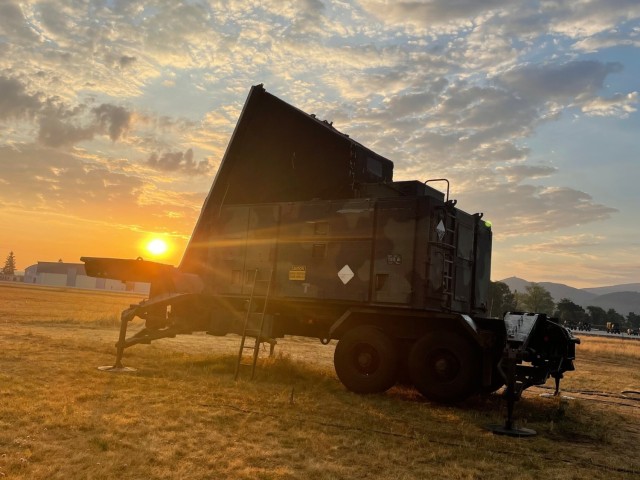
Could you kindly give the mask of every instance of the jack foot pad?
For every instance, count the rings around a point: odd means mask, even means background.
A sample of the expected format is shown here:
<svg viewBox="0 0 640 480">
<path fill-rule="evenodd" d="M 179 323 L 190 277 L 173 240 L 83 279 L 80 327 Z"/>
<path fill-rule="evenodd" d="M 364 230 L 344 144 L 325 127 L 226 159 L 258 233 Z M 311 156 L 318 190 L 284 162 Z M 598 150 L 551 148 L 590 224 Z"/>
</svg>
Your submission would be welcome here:
<svg viewBox="0 0 640 480">
<path fill-rule="evenodd" d="M 487 429 L 497 435 L 502 435 L 514 437 L 529 437 L 534 436 L 538 433 L 534 430 L 526 428 L 508 428 L 504 425 L 498 424 L 493 425 L 488 425 Z"/>
<path fill-rule="evenodd" d="M 137 369 L 132 367 L 127 367 L 105 366 L 96 367 L 101 371 L 104 371 L 114 373 L 130 372 L 134 372 L 138 370 Z"/>
</svg>

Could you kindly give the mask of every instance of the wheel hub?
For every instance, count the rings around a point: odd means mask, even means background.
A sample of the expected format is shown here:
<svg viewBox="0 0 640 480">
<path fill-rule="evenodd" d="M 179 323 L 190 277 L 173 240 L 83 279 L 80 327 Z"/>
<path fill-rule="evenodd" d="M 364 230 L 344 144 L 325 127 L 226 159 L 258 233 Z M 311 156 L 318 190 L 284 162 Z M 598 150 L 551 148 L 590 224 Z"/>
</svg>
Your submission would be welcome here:
<svg viewBox="0 0 640 480">
<path fill-rule="evenodd" d="M 370 375 L 377 371 L 380 361 L 378 353 L 371 345 L 365 344 L 359 344 L 354 350 L 354 364 L 359 372 L 365 375 Z"/>
<path fill-rule="evenodd" d="M 457 376 L 460 370 L 460 364 L 456 356 L 447 351 L 442 352 L 437 352 L 432 358 L 432 370 L 435 378 L 439 381 L 451 381 Z"/>
</svg>

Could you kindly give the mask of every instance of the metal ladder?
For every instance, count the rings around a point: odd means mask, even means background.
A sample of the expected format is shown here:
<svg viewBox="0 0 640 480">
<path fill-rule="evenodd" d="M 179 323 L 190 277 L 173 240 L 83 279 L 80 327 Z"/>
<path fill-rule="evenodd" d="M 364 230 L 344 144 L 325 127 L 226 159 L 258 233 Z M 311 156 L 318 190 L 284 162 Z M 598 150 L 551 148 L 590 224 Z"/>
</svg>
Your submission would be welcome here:
<svg viewBox="0 0 640 480">
<path fill-rule="evenodd" d="M 259 269 L 255 269 L 254 273 L 253 282 L 247 308 L 235 371 L 234 380 L 238 380 L 240 372 L 242 366 L 251 366 L 251 379 L 253 379 L 259 351 L 260 344 L 266 341 L 270 344 L 270 356 L 273 355 L 275 341 L 271 339 L 264 340 L 263 334 L 266 312 L 270 293 L 273 274 L 272 269 L 269 273 L 268 279 L 264 280 L 258 280 Z M 251 312 L 256 299 L 263 300 L 261 311 L 254 314 Z M 251 351 L 251 363 L 243 363 L 243 358 L 246 351 Z M 256 285 L 265 285 L 266 289 L 265 294 L 258 294 L 256 291 Z M 250 321 L 253 315 L 258 317 L 258 328 L 253 328 Z M 246 345 L 247 337 L 253 337 L 254 341 L 253 345 Z"/>
<path fill-rule="evenodd" d="M 456 233 L 456 216 L 445 209 L 445 236 L 443 240 L 449 248 L 443 253 L 443 291 L 444 295 L 448 300 L 448 305 L 444 305 L 445 307 L 450 308 L 453 300 L 453 292 L 454 288 L 453 281 L 455 265 Z"/>
</svg>

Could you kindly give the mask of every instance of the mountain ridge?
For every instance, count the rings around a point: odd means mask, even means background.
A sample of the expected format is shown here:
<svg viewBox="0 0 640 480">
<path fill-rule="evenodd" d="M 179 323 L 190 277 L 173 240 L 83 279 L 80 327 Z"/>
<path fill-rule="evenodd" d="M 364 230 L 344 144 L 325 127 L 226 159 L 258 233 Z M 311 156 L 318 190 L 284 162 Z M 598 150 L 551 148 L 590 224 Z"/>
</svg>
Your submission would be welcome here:
<svg viewBox="0 0 640 480">
<path fill-rule="evenodd" d="M 533 283 L 537 284 L 548 290 L 556 303 L 564 297 L 585 308 L 589 306 L 597 306 L 606 310 L 613 308 L 617 312 L 625 316 L 631 312 L 640 313 L 640 283 L 632 283 L 580 289 L 562 283 L 546 282 L 531 282 L 518 277 L 512 276 L 499 281 L 508 285 L 511 291 L 525 292 L 525 287 Z"/>
</svg>

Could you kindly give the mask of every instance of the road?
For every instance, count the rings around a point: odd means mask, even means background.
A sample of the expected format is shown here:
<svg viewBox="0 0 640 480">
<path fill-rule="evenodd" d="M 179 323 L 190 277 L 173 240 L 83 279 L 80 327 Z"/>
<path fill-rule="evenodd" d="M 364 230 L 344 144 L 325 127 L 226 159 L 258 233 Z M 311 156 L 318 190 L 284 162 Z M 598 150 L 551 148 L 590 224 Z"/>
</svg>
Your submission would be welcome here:
<svg viewBox="0 0 640 480">
<path fill-rule="evenodd" d="M 640 336 L 634 335 L 628 335 L 627 333 L 615 334 L 604 331 L 593 329 L 595 330 L 588 331 L 572 330 L 572 333 L 576 336 L 594 336 L 612 338 L 616 338 L 624 340 L 633 340 L 640 341 Z"/>
</svg>

